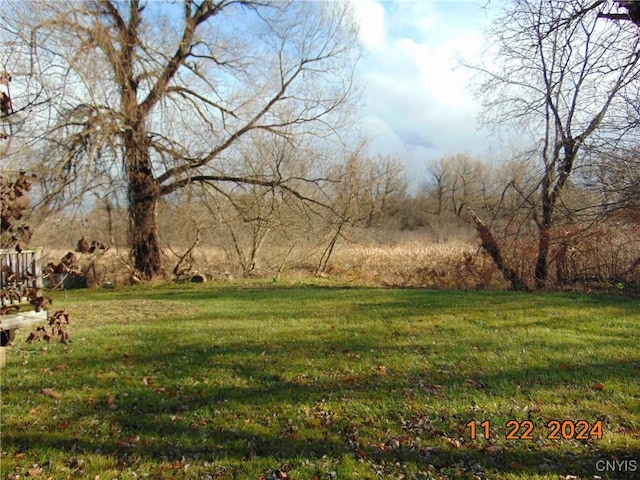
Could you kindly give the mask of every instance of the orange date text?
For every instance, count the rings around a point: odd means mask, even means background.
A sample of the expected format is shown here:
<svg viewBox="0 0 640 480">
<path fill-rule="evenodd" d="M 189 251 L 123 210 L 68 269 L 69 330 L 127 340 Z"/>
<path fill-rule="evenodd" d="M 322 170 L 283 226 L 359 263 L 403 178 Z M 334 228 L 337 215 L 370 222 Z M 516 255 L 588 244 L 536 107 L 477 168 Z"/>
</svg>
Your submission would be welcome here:
<svg viewBox="0 0 640 480">
<path fill-rule="evenodd" d="M 583 420 L 571 421 L 573 420 L 550 420 L 544 425 L 543 432 L 540 432 L 537 426 L 530 420 L 510 420 L 505 424 L 504 437 L 507 440 L 521 441 L 526 440 L 533 440 L 535 436 L 545 436 L 550 440 L 588 440 L 592 438 L 599 439 L 603 439 L 603 430 L 602 421 L 597 421 L 593 423 Z M 481 421 L 471 420 L 465 425 L 469 430 L 471 440 L 477 439 L 480 435 L 487 440 L 493 437 L 493 427 L 490 420 L 485 420 Z"/>
</svg>

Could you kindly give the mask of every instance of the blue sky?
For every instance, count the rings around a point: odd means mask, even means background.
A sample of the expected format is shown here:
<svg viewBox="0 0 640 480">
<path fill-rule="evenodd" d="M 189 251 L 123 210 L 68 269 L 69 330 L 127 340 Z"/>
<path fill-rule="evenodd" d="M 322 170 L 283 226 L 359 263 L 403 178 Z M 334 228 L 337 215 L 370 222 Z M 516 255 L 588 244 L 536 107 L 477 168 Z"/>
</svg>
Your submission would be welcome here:
<svg viewBox="0 0 640 480">
<path fill-rule="evenodd" d="M 426 160 L 458 153 L 468 153 L 481 157 L 488 157 L 497 146 L 486 130 L 481 132 L 477 121 L 480 105 L 473 97 L 470 86 L 471 73 L 459 64 L 458 57 L 473 61 L 485 48 L 483 31 L 490 21 L 495 3 L 487 0 L 404 1 L 352 0 L 360 28 L 360 38 L 364 51 L 358 72 L 363 91 L 363 111 L 362 130 L 373 137 L 369 152 L 394 155 L 403 161 L 411 179 L 424 174 L 423 166 Z"/>
</svg>

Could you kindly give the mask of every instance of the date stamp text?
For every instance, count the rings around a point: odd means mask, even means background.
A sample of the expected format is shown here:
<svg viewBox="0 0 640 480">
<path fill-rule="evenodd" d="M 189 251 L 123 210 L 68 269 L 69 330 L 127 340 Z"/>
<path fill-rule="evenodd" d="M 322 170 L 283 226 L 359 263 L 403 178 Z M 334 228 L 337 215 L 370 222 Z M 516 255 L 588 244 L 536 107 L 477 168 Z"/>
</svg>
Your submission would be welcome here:
<svg viewBox="0 0 640 480">
<path fill-rule="evenodd" d="M 470 438 L 474 440 L 481 436 L 486 439 L 492 438 L 495 431 L 499 431 L 499 435 L 504 435 L 504 438 L 508 440 L 521 441 L 532 440 L 536 437 L 543 436 L 550 440 L 577 440 L 602 439 L 604 435 L 602 421 L 596 421 L 592 423 L 585 420 L 550 420 L 544 426 L 535 425 L 531 420 L 509 420 L 503 428 L 495 427 L 490 420 L 485 420 L 481 421 L 471 420 L 465 425 L 469 430 Z"/>
</svg>

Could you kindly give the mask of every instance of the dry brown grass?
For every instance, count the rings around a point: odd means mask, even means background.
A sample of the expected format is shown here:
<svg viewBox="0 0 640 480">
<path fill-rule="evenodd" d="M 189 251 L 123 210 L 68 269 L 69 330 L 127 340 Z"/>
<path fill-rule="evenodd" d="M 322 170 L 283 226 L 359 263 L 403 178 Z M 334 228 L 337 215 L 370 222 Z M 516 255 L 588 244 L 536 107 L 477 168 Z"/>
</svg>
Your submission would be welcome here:
<svg viewBox="0 0 640 480">
<path fill-rule="evenodd" d="M 338 245 L 323 275 L 340 281 L 373 285 L 442 288 L 503 288 L 497 271 L 486 257 L 478 252 L 477 246 L 464 242 L 442 243 L 432 243 L 413 241 L 393 246 L 366 246 Z M 131 283 L 133 268 L 124 249 L 111 249 L 100 254 L 86 255 L 76 254 L 81 270 L 87 273 L 88 286 L 101 286 L 107 283 L 118 285 Z M 314 276 L 320 253 L 300 246 L 296 251 L 288 252 L 288 261 L 284 261 L 285 252 L 275 250 L 265 251 L 259 268 L 252 272 L 252 276 L 270 278 L 277 275 L 300 277 Z M 180 266 L 187 270 L 204 274 L 210 279 L 221 280 L 242 276 L 241 269 L 230 260 L 222 249 L 202 247 L 194 249 L 192 256 Z M 44 261 L 56 263 L 70 250 L 44 248 Z M 165 267 L 169 272 L 168 278 L 172 277 L 171 272 L 179 258 L 171 251 L 165 251 Z"/>
<path fill-rule="evenodd" d="M 508 285 L 489 257 L 480 250 L 478 240 L 437 243 L 424 239 L 411 238 L 391 245 L 360 245 L 338 244 L 322 275 L 340 282 L 382 286 L 461 289 L 507 289 Z M 550 288 L 585 290 L 595 289 L 608 290 L 637 288 L 640 256 L 639 228 L 634 225 L 616 229 L 603 227 L 564 238 L 558 234 L 550 254 L 549 281 Z M 281 247 L 265 247 L 256 268 L 249 275 L 255 278 L 309 278 L 314 276 L 322 253 L 322 245 L 297 245 L 295 249 Z M 85 273 L 88 286 L 122 285 L 131 283 L 134 271 L 125 249 L 111 249 L 98 255 L 78 255 L 81 268 Z M 222 249 L 209 246 L 198 246 L 180 266 L 188 275 L 197 272 L 214 281 L 243 277 L 243 271 L 239 264 Z M 502 253 L 505 260 L 523 279 L 528 285 L 532 285 L 537 245 L 535 238 L 521 239 L 502 244 Z M 186 249 L 164 250 L 166 279 L 173 279 L 172 270 Z M 70 250 L 44 249 L 45 262 L 56 262 Z"/>
<path fill-rule="evenodd" d="M 485 255 L 478 251 L 477 245 L 462 242 L 440 243 L 411 242 L 395 246 L 357 247 L 344 246 L 336 253 L 329 266 L 328 273 L 342 279 L 376 285 L 431 288 L 504 288 L 503 283 L 496 268 Z"/>
</svg>

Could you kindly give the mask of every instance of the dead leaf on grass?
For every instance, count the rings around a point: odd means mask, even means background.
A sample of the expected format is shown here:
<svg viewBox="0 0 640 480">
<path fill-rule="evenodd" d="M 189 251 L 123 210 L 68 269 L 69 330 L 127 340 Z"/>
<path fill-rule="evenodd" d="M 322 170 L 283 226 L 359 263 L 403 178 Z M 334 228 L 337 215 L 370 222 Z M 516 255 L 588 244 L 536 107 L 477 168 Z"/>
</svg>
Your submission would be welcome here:
<svg viewBox="0 0 640 480">
<path fill-rule="evenodd" d="M 35 464 L 28 470 L 28 474 L 31 476 L 35 476 L 40 475 L 43 473 L 43 468 L 36 464 Z"/>
<path fill-rule="evenodd" d="M 492 454 L 499 453 L 503 450 L 503 448 L 497 445 L 490 445 L 486 447 L 485 446 L 484 450 L 487 454 L 488 453 Z"/>
<path fill-rule="evenodd" d="M 56 399 L 60 399 L 62 396 L 62 394 L 58 392 L 51 388 L 43 388 L 45 389 L 41 389 L 41 393 Z"/>
<path fill-rule="evenodd" d="M 448 440 L 447 438 L 447 443 L 453 447 L 453 448 L 457 449 L 462 447 L 462 442 L 458 439 L 453 438 L 449 438 Z"/>
<path fill-rule="evenodd" d="M 59 423 L 56 428 L 59 430 L 64 430 L 70 427 L 71 425 L 71 423 L 67 421 L 63 421 Z"/>
<path fill-rule="evenodd" d="M 85 461 L 81 459 L 75 458 L 73 458 L 66 462 L 67 467 L 71 469 L 75 469 L 80 470 L 84 469 L 85 463 Z"/>
</svg>

